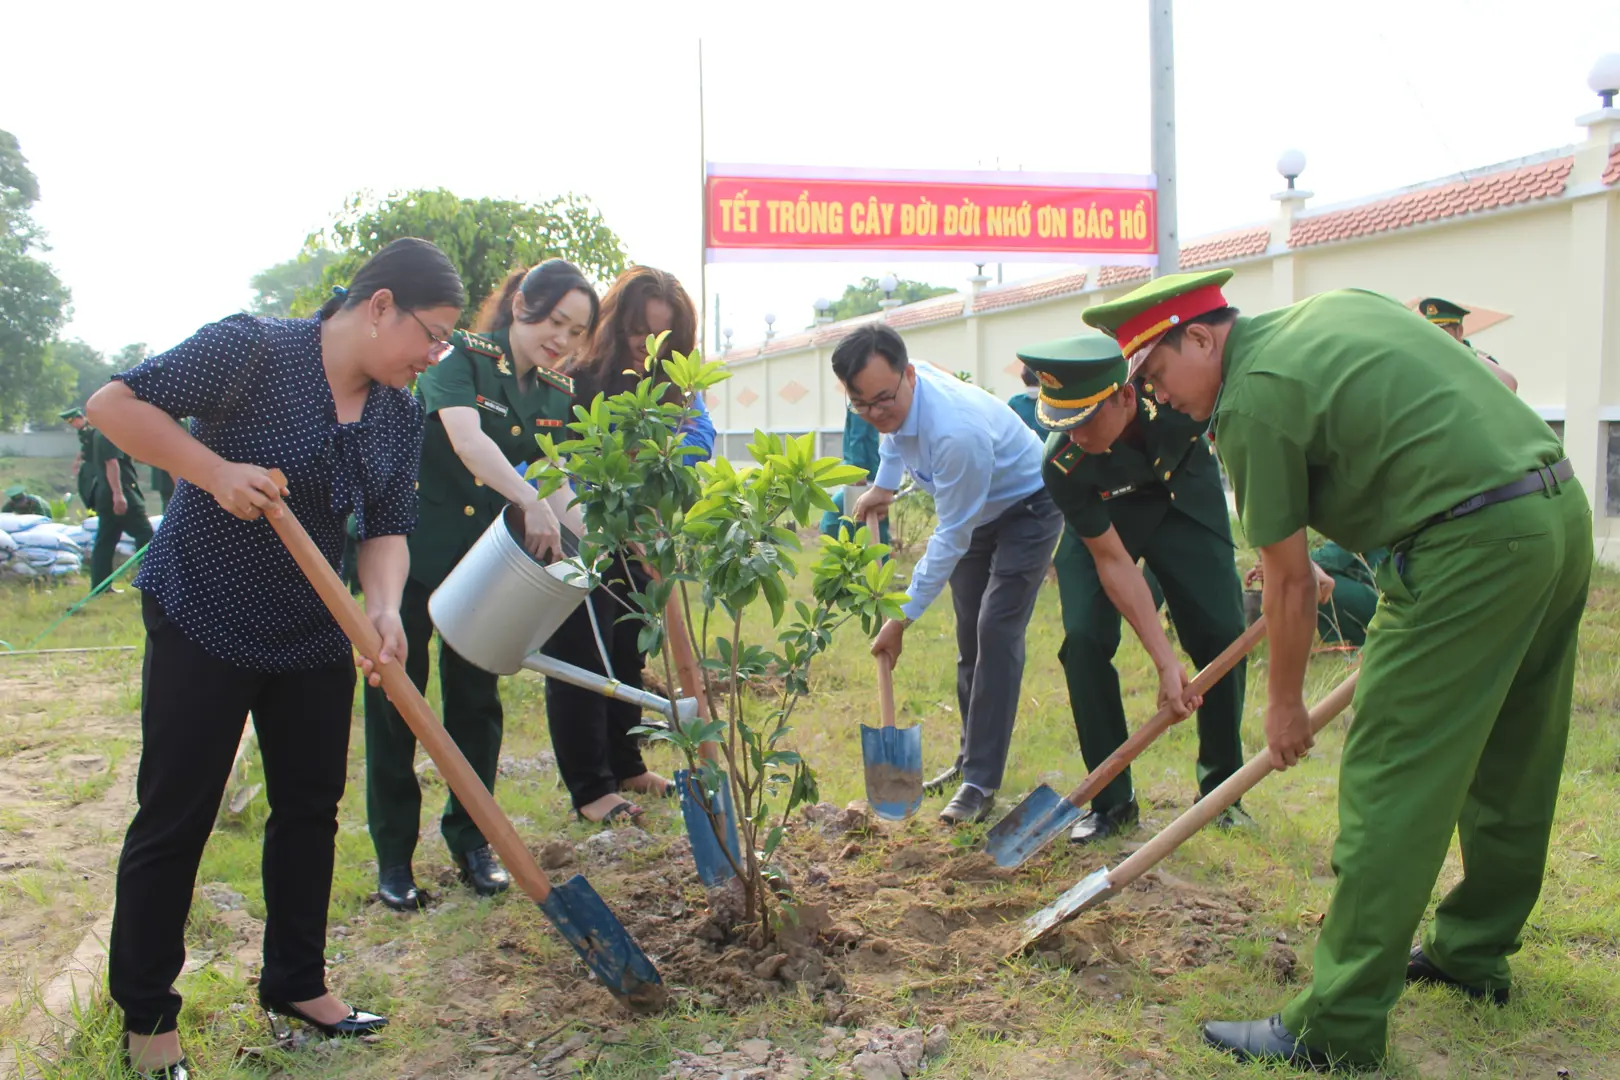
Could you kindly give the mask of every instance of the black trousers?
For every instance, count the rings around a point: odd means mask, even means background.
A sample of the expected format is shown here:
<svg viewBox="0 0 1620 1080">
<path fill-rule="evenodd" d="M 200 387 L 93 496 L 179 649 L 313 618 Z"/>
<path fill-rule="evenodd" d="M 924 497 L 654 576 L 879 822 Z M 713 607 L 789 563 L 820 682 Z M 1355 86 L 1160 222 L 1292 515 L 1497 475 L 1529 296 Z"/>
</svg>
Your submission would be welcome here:
<svg viewBox="0 0 1620 1080">
<path fill-rule="evenodd" d="M 621 781 L 647 772 L 637 738 L 628 732 L 642 723 L 641 709 L 548 677 L 545 687 L 548 724 L 560 773 L 576 809 L 619 790 Z M 586 605 L 594 606 L 597 622 L 612 665 L 612 676 L 627 686 L 642 690 L 642 672 L 645 660 L 636 643 L 643 624 L 637 621 L 618 621 L 630 610 L 608 593 L 609 588 L 621 598 L 630 591 L 622 562 L 620 577 L 593 591 L 543 647 L 543 654 L 599 674 L 605 673 Z M 638 591 L 645 581 L 638 566 L 633 572 Z"/>
<path fill-rule="evenodd" d="M 174 1030 L 182 999 L 173 987 L 185 960 L 184 934 L 199 862 L 219 809 L 245 719 L 253 713 L 270 812 L 265 828 L 262 874 L 267 913 L 260 992 L 264 998 L 303 1001 L 325 994 L 324 950 L 339 801 L 344 791 L 355 672 L 350 660 L 315 669 L 270 674 L 241 668 L 211 657 L 167 620 L 150 593 L 142 598 L 147 637 L 142 676 L 142 751 L 136 790 L 139 807 L 127 833 L 118 868 L 109 962 L 109 990 L 125 1014 L 125 1030 L 146 1036 Z"/>
</svg>

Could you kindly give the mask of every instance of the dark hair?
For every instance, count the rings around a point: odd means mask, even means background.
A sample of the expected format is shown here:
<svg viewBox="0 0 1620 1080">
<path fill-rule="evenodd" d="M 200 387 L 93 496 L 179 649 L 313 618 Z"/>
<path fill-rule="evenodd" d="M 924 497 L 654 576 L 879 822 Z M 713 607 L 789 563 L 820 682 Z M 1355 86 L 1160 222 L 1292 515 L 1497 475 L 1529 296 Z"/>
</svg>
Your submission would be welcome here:
<svg viewBox="0 0 1620 1080">
<path fill-rule="evenodd" d="M 499 290 L 488 297 L 480 309 L 476 324 L 478 331 L 484 333 L 508 330 L 514 321 L 514 297 L 522 291 L 522 314 L 516 317 L 524 323 L 537 323 L 547 318 L 564 296 L 573 291 L 581 291 L 588 297 L 591 311 L 585 332 L 594 332 L 599 313 L 600 301 L 595 291 L 576 266 L 562 259 L 549 259 L 526 271 L 520 268 L 511 272 Z"/>
<path fill-rule="evenodd" d="M 690 297 L 672 273 L 645 266 L 633 266 L 621 273 L 601 301 L 600 311 L 589 347 L 580 358 L 568 366 L 575 383 L 575 399 L 587 403 L 599 392 L 610 397 L 633 388 L 646 374 L 632 350 L 632 341 L 646 336 L 645 313 L 648 302 L 661 299 L 672 308 L 671 330 L 660 356 L 666 356 L 672 351 L 690 353 L 695 346 L 696 312 Z"/>
<path fill-rule="evenodd" d="M 1186 328 L 1192 325 L 1202 325 L 1210 327 L 1217 327 L 1233 322 L 1240 312 L 1236 307 L 1226 306 L 1182 321 L 1165 333 L 1155 345 L 1164 345 L 1179 350 Z"/>
<path fill-rule="evenodd" d="M 445 306 L 461 309 L 466 304 L 466 294 L 459 273 L 446 255 L 432 243 L 418 238 L 401 238 L 390 243 L 370 258 L 354 276 L 346 290 L 340 293 L 336 289 L 320 310 L 320 319 L 328 319 L 340 310 L 357 306 L 369 300 L 378 290 L 389 289 L 398 307 L 408 311 Z"/>
<path fill-rule="evenodd" d="M 881 355 L 896 373 L 903 372 L 909 363 L 906 347 L 900 335 L 884 322 L 870 322 L 857 327 L 841 340 L 833 352 L 831 363 L 834 374 L 846 387 L 866 366 L 872 354 Z"/>
<path fill-rule="evenodd" d="M 1039 385 L 1039 378 L 1037 373 L 1026 364 L 1023 367 L 1021 375 L 1023 384 L 1027 387 L 1033 387 Z"/>
</svg>

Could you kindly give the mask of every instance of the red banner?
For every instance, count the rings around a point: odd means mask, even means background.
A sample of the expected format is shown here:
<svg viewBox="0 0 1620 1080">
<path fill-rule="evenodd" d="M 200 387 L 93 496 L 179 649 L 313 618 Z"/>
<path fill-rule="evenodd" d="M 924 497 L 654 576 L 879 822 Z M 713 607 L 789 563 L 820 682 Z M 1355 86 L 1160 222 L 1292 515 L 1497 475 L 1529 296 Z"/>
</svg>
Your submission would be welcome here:
<svg viewBox="0 0 1620 1080">
<path fill-rule="evenodd" d="M 935 173 L 710 165 L 705 189 L 708 261 L 760 259 L 832 260 L 878 256 L 913 260 L 1069 262 L 1080 256 L 1103 256 L 1112 264 L 1153 265 L 1156 261 L 1156 194 L 1151 177 L 1077 176 L 997 172 Z"/>
</svg>

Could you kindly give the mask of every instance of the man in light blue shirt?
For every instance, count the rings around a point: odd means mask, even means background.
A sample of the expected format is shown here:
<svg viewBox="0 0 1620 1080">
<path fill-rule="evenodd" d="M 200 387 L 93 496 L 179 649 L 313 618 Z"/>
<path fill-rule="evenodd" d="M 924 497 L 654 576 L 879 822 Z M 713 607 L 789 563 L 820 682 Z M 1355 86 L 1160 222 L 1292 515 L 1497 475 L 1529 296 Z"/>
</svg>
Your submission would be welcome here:
<svg viewBox="0 0 1620 1080">
<path fill-rule="evenodd" d="M 855 503 L 855 520 L 891 504 L 906 470 L 935 498 L 938 525 L 913 573 L 903 619 L 886 622 L 871 649 L 898 663 L 905 631 L 950 584 L 957 625 L 957 688 L 963 735 L 956 764 L 927 785 L 936 794 L 959 777 L 964 781 L 940 816 L 950 825 L 982 821 L 989 813 L 1002 778 L 1016 714 L 1024 661 L 1026 627 L 1062 526 L 1062 518 L 1042 484 L 1043 443 L 1006 404 L 982 390 L 927 365 L 912 366 L 899 334 L 882 322 L 860 326 L 838 344 L 832 358 L 833 371 L 847 390 L 850 409 L 863 415 L 881 434 L 879 466 L 871 488 Z"/>
</svg>

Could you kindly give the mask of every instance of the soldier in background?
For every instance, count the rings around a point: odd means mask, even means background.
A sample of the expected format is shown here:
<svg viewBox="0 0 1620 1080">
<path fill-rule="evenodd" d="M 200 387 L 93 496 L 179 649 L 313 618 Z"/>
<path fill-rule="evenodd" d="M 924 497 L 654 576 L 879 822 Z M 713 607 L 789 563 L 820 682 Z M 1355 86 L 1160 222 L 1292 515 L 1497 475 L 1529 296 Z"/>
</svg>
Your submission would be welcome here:
<svg viewBox="0 0 1620 1080">
<path fill-rule="evenodd" d="M 1469 309 L 1437 297 L 1430 297 L 1419 301 L 1418 311 L 1431 323 L 1439 327 L 1457 341 L 1471 350 L 1505 386 L 1517 393 L 1518 385 L 1516 378 L 1491 355 L 1473 346 L 1464 336 L 1463 319 L 1471 313 Z"/>
</svg>

